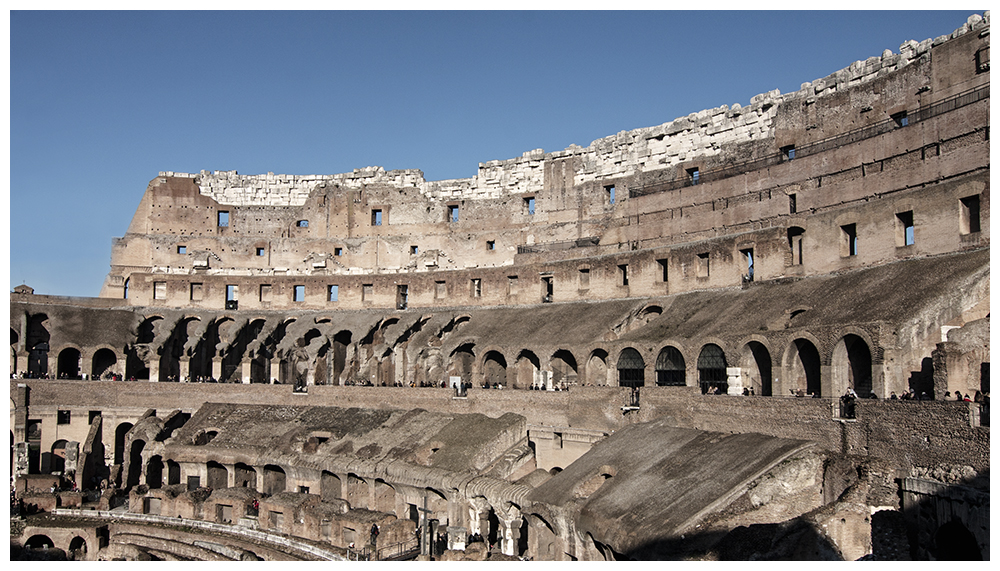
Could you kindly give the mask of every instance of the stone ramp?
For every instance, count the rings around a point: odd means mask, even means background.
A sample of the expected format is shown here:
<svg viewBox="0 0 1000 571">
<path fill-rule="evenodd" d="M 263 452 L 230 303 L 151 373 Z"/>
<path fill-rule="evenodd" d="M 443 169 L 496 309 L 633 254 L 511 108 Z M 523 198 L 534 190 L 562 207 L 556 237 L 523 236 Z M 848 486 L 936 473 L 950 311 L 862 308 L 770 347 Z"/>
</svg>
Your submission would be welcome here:
<svg viewBox="0 0 1000 571">
<path fill-rule="evenodd" d="M 758 434 L 724 434 L 672 427 L 664 420 L 630 426 L 617 432 L 595 446 L 585 455 L 533 491 L 529 496 L 530 500 L 572 509 L 571 505 L 580 501 L 575 530 L 581 535 L 588 533 L 596 540 L 624 553 L 689 532 L 708 515 L 725 507 L 746 490 L 748 484 L 788 458 L 812 446 L 808 441 L 777 438 Z"/>
</svg>

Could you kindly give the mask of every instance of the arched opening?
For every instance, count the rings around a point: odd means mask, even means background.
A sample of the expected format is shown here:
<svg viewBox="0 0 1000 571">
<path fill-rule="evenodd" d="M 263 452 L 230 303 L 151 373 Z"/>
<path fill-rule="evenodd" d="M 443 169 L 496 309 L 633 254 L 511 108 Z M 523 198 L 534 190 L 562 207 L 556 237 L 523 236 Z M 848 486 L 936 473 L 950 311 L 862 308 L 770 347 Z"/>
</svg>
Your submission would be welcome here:
<svg viewBox="0 0 1000 571">
<path fill-rule="evenodd" d="M 353 473 L 348 473 L 347 480 L 346 493 L 344 498 L 352 507 L 368 509 L 369 505 L 369 489 L 367 481 Z"/>
<path fill-rule="evenodd" d="M 17 332 L 12 328 L 10 329 L 11 335 L 11 342 L 10 344 L 11 348 L 10 359 L 11 357 L 10 366 L 10 372 L 12 376 L 17 373 L 17 347 L 19 340 L 19 336 Z"/>
<path fill-rule="evenodd" d="M 81 365 L 80 367 L 81 354 L 79 350 L 75 348 L 66 348 L 59 352 L 57 369 L 58 371 L 58 378 L 63 379 L 80 379 Z"/>
<path fill-rule="evenodd" d="M 375 496 L 375 502 L 374 511 L 380 511 L 390 513 L 395 513 L 395 503 L 396 493 L 394 488 L 381 479 L 376 479 L 374 488 Z"/>
<path fill-rule="evenodd" d="M 536 385 L 539 381 L 540 360 L 532 351 L 525 349 L 519 352 L 516 362 L 515 369 L 516 374 L 513 384 L 513 388 L 520 388 L 525 389 Z"/>
<path fill-rule="evenodd" d="M 342 495 L 341 480 L 336 474 L 324 470 L 321 474 L 321 500 L 328 502 L 341 499 Z"/>
<path fill-rule="evenodd" d="M 576 359 L 570 351 L 566 350 L 558 350 L 553 355 L 551 359 L 550 364 L 552 371 L 552 385 L 561 388 L 565 388 L 571 385 L 576 385 L 578 379 Z"/>
<path fill-rule="evenodd" d="M 655 364 L 656 376 L 656 384 L 659 386 L 682 386 L 686 385 L 686 374 L 685 361 L 683 356 L 677 348 L 670 346 L 666 346 L 659 353 Z"/>
<path fill-rule="evenodd" d="M 263 492 L 269 495 L 272 495 L 286 491 L 286 476 L 285 472 L 281 467 L 274 465 L 266 465 L 264 468 L 264 480 L 263 484 L 264 488 Z"/>
<path fill-rule="evenodd" d="M 867 343 L 858 335 L 848 334 L 839 341 L 834 349 L 831 361 L 831 372 L 835 394 L 841 394 L 846 391 L 848 387 L 853 388 L 859 397 L 866 398 L 873 394 L 872 371 L 872 355 Z"/>
<path fill-rule="evenodd" d="M 234 487 L 240 488 L 241 487 L 256 489 L 257 485 L 257 474 L 254 468 L 244 463 L 236 463 L 234 466 Z"/>
<path fill-rule="evenodd" d="M 697 363 L 697 368 L 699 375 L 699 382 L 702 394 L 728 394 L 727 362 L 723 350 L 716 344 L 706 344 L 700 352 Z"/>
<path fill-rule="evenodd" d="M 65 467 L 66 449 L 67 441 L 63 439 L 55 441 L 52 445 L 49 457 L 49 473 L 56 474 L 63 474 Z"/>
<path fill-rule="evenodd" d="M 483 369 L 484 383 L 491 387 L 497 384 L 507 384 L 507 363 L 503 355 L 496 351 L 488 351 L 484 359 Z"/>
<path fill-rule="evenodd" d="M 53 549 L 54 545 L 53 541 L 48 536 L 40 534 L 32 535 L 24 544 L 24 547 L 28 549 Z"/>
<path fill-rule="evenodd" d="M 133 425 L 130 423 L 125 422 L 118 425 L 115 432 L 114 464 L 118 465 L 122 465 L 125 459 L 124 455 L 127 432 L 132 429 Z"/>
<path fill-rule="evenodd" d="M 473 365 L 475 361 L 475 356 L 473 352 L 474 344 L 468 343 L 459 346 L 452 352 L 448 369 L 448 376 L 460 377 L 462 383 L 471 383 L 472 371 Z M 446 379 L 449 385 L 451 381 Z"/>
<path fill-rule="evenodd" d="M 126 488 L 131 488 L 140 484 L 143 464 L 141 455 L 145 445 L 144 440 L 133 440 L 129 456 L 128 473 L 126 483 Z"/>
<path fill-rule="evenodd" d="M 744 388 L 752 388 L 755 395 L 772 396 L 772 364 L 769 352 L 763 344 L 757 341 L 750 341 L 744 346 L 740 356 L 741 366 L 741 372 Z"/>
<path fill-rule="evenodd" d="M 50 335 L 45 325 L 48 318 L 46 314 L 34 314 L 29 319 L 26 337 L 26 346 L 29 353 L 27 377 L 34 378 L 42 378 L 48 374 L 48 356 Z"/>
<path fill-rule="evenodd" d="M 222 489 L 228 487 L 228 469 L 220 463 L 215 461 L 207 461 L 207 486 L 213 489 Z"/>
<path fill-rule="evenodd" d="M 619 357 L 617 365 L 618 373 L 618 386 L 637 387 L 644 386 L 644 372 L 645 364 L 640 352 L 630 347 L 623 349 Z"/>
<path fill-rule="evenodd" d="M 821 384 L 820 377 L 821 363 L 818 351 L 813 343 L 806 339 L 800 338 L 794 340 L 790 347 L 786 368 L 786 381 L 791 394 L 821 396 Z"/>
<path fill-rule="evenodd" d="M 596 386 L 604 386 L 608 381 L 608 368 L 607 363 L 608 355 L 607 351 L 600 349 L 595 349 L 590 356 L 587 365 L 586 374 L 589 384 Z"/>
<path fill-rule="evenodd" d="M 163 471 L 164 465 L 162 459 L 159 455 L 157 455 L 150 458 L 146 467 L 146 485 L 151 489 L 158 489 L 162 487 L 163 479 Z"/>
<path fill-rule="evenodd" d="M 117 356 L 111 349 L 103 348 L 96 351 L 92 359 L 91 378 L 94 380 L 104 378 L 111 378 L 111 375 L 115 373 L 114 368 L 117 363 Z"/>
<path fill-rule="evenodd" d="M 788 251 L 786 265 L 801 265 L 803 262 L 803 254 L 802 241 L 805 231 L 802 227 L 792 226 L 787 229 Z"/>
<path fill-rule="evenodd" d="M 85 539 L 79 536 L 75 536 L 70 542 L 69 547 L 68 559 L 76 561 L 84 560 L 87 553 L 87 545 Z"/>
<path fill-rule="evenodd" d="M 934 536 L 934 541 L 936 548 L 935 559 L 939 561 L 983 561 L 982 553 L 974 535 L 959 519 L 954 519 L 940 526 Z"/>
</svg>

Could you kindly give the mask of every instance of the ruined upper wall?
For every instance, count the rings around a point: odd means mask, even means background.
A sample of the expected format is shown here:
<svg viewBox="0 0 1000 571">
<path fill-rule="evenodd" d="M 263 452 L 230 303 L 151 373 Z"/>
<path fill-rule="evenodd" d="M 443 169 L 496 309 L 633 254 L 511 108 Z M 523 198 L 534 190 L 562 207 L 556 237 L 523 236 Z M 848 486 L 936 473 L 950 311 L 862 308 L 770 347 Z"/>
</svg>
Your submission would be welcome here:
<svg viewBox="0 0 1000 571">
<path fill-rule="evenodd" d="M 196 177 L 202 194 L 222 204 L 241 206 L 302 206 L 313 189 L 330 184 L 350 189 L 376 184 L 394 187 L 414 187 L 432 199 L 494 199 L 506 194 L 540 192 L 544 184 L 544 161 L 577 156 L 580 167 L 574 174 L 574 185 L 671 167 L 695 157 L 710 157 L 720 154 L 725 145 L 773 138 L 778 105 L 792 101 L 830 95 L 874 80 L 929 56 L 931 47 L 989 25 L 990 11 L 982 15 L 972 14 L 965 23 L 950 34 L 918 42 L 910 40 L 901 44 L 898 54 L 888 50 L 811 82 L 803 83 L 799 91 L 783 95 L 776 90 L 754 96 L 747 107 L 736 104 L 699 111 L 660 125 L 622 132 L 596 140 L 585 148 L 573 145 L 562 151 L 547 153 L 540 149 L 525 152 L 521 157 L 480 163 L 477 175 L 470 178 L 426 182 L 421 171 L 414 169 L 385 171 L 382 167 L 368 167 L 348 173 L 328 175 L 240 175 L 235 171 L 203 171 L 197 174 L 161 172 L 160 176 Z"/>
</svg>

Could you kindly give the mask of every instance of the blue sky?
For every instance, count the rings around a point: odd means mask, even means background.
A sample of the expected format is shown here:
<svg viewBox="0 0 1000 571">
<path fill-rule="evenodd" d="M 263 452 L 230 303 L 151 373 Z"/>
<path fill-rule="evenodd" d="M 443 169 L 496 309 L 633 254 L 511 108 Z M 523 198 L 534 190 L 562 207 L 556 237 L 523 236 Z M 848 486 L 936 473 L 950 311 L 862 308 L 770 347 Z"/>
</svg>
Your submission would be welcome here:
<svg viewBox="0 0 1000 571">
<path fill-rule="evenodd" d="M 883 12 L 640 12 L 10 12 L 10 288 L 25 282 L 42 295 L 96 296 L 108 271 L 112 238 L 123 235 L 149 181 L 160 171 L 236 170 L 241 173 L 332 174 L 378 164 L 388 169 L 420 168 L 428 180 L 472 177 L 480 162 L 517 157 L 534 148 L 556 151 L 630 129 L 657 125 L 706 108 L 749 102 L 752 96 L 777 88 L 783 93 L 890 48 L 896 54 L 901 43 L 949 34 L 974 11 Z"/>
</svg>

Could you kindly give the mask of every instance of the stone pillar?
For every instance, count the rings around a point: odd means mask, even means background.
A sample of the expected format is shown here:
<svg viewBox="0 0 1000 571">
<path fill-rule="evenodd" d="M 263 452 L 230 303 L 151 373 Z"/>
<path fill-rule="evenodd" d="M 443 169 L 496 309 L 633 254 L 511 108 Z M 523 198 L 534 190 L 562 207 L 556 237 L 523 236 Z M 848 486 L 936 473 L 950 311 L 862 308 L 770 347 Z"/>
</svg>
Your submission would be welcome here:
<svg viewBox="0 0 1000 571">
<path fill-rule="evenodd" d="M 29 455 L 28 442 L 21 441 L 16 443 L 15 448 L 15 454 L 14 458 L 15 468 L 14 472 L 17 477 L 26 476 L 29 472 Z"/>
<path fill-rule="evenodd" d="M 190 363 L 191 359 L 190 356 L 182 355 L 179 361 L 179 382 L 190 382 Z"/>
<path fill-rule="evenodd" d="M 270 371 L 270 375 L 269 384 L 273 384 L 276 380 L 280 379 L 280 360 L 276 358 L 271 360 Z"/>
<path fill-rule="evenodd" d="M 26 353 L 18 352 L 16 359 L 16 372 L 21 373 L 26 373 L 28 369 L 28 354 Z"/>
<path fill-rule="evenodd" d="M 212 377 L 216 379 L 217 381 L 221 381 L 222 375 L 222 365 L 223 357 L 214 357 L 212 360 Z"/>
<path fill-rule="evenodd" d="M 149 382 L 159 382 L 159 360 L 153 356 L 148 366 L 149 374 Z"/>
<path fill-rule="evenodd" d="M 480 533 L 485 539 L 488 535 L 489 529 L 489 524 L 488 520 L 490 507 L 487 501 L 484 497 L 473 497 L 469 502 L 469 516 L 468 520 L 471 534 Z"/>
<path fill-rule="evenodd" d="M 242 384 L 251 384 L 251 360 L 245 360 L 241 362 L 242 380 Z"/>
<path fill-rule="evenodd" d="M 728 385 L 727 394 L 738 396 L 742 395 L 743 389 L 742 369 L 738 367 L 727 367 L 727 383 Z"/>
<path fill-rule="evenodd" d="M 520 535 L 520 528 L 522 520 L 520 510 L 516 507 L 506 502 L 506 508 L 497 512 L 500 522 L 499 538 L 498 540 L 502 553 L 509 556 L 515 556 Z"/>
<path fill-rule="evenodd" d="M 227 470 L 227 488 L 236 488 L 235 477 L 235 464 L 222 464 Z"/>
</svg>

